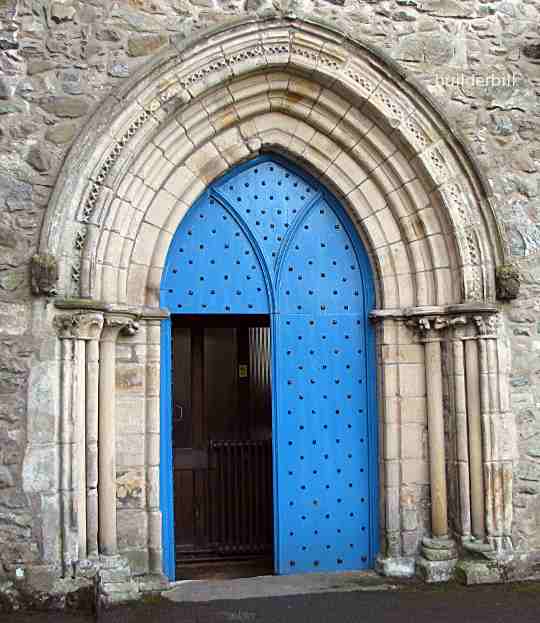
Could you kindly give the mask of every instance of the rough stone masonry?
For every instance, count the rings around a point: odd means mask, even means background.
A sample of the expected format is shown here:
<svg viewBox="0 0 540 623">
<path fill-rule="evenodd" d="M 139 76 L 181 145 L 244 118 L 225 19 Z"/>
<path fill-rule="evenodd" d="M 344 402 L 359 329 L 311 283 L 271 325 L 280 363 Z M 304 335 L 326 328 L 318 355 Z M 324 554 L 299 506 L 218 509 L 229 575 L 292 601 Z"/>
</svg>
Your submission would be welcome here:
<svg viewBox="0 0 540 623">
<path fill-rule="evenodd" d="M 57 452 L 50 414 L 42 406 L 51 402 L 48 362 L 52 341 L 42 338 L 35 295 L 54 297 L 55 265 L 39 257 L 32 281 L 31 260 L 37 254 L 42 221 L 62 164 L 78 134 L 103 101 L 171 42 L 192 38 L 207 27 L 226 24 L 238 17 L 293 14 L 315 18 L 381 50 L 409 72 L 439 104 L 481 168 L 493 192 L 493 203 L 509 261 L 498 275 L 499 305 L 511 344 L 511 410 L 518 426 L 517 453 L 514 465 L 512 564 L 506 572 L 510 578 L 539 577 L 540 565 L 540 0 L 91 0 L 0 0 L 0 603 L 11 607 L 23 600 L 63 607 L 79 591 L 93 586 L 92 572 L 69 578 L 60 572 L 52 553 L 58 545 L 50 540 L 58 506 L 52 457 Z M 137 475 L 119 473 L 117 494 L 120 508 L 136 507 L 141 488 Z M 413 527 L 426 513 L 427 495 L 408 498 L 404 489 L 402 501 Z M 118 386 L 132 383 L 128 369 L 137 370 L 137 343 L 116 354 L 125 364 Z M 130 525 L 127 512 L 119 543 L 129 549 L 139 525 Z M 26 461 L 29 438 L 41 453 L 41 461 Z M 114 572 L 121 579 L 129 578 L 121 564 Z"/>
</svg>

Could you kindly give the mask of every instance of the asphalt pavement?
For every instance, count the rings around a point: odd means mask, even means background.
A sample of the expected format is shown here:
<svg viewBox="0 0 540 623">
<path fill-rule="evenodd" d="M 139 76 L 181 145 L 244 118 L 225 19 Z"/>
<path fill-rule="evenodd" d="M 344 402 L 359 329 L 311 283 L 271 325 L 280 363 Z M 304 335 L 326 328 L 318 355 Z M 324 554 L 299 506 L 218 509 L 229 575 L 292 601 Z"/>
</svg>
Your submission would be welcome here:
<svg viewBox="0 0 540 623">
<path fill-rule="evenodd" d="M 135 605 L 119 607 L 101 614 L 99 623 L 319 623 L 540 623 L 540 583 L 528 583 L 467 587 L 456 585 L 428 586 L 414 583 L 405 585 L 352 589 L 294 595 L 192 602 L 173 602 L 167 599 L 151 597 Z M 0 622 L 8 623 L 89 623 L 95 620 L 92 616 L 73 613 L 0 614 Z"/>
</svg>

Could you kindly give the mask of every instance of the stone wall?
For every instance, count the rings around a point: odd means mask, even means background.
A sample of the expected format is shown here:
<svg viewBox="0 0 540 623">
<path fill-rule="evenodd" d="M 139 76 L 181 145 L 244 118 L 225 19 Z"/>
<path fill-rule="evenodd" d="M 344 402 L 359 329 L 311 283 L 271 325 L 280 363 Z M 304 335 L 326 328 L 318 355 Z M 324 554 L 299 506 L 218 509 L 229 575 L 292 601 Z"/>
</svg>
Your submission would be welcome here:
<svg viewBox="0 0 540 623">
<path fill-rule="evenodd" d="M 519 424 L 520 436 L 515 491 L 515 544 L 522 553 L 540 549 L 540 265 L 540 173 L 540 0 L 296 0 L 230 0 L 154 0 L 92 1 L 0 0 L 0 354 L 0 581 L 18 567 L 51 562 L 57 546 L 42 539 L 43 523 L 54 521 L 57 514 L 50 492 L 53 419 L 55 396 L 43 395 L 40 404 L 27 404 L 27 387 L 51 372 L 39 362 L 50 358 L 51 343 L 40 338 L 39 321 L 33 312 L 29 264 L 37 248 L 43 214 L 60 167 L 78 131 L 103 99 L 169 41 L 189 37 L 203 28 L 252 13 L 281 10 L 323 19 L 383 50 L 415 75 L 445 111 L 482 167 L 494 191 L 494 206 L 513 261 L 521 268 L 524 283 L 519 299 L 503 306 L 513 349 L 512 407 Z M 137 458 L 125 457 L 118 462 L 122 493 L 118 506 L 123 514 L 137 513 Z M 126 410 L 134 394 L 138 371 L 136 345 L 118 353 L 122 360 L 118 385 Z M 44 458 L 39 473 L 25 471 L 25 451 L 28 439 Z M 129 548 L 132 535 L 120 535 L 121 541 Z"/>
</svg>

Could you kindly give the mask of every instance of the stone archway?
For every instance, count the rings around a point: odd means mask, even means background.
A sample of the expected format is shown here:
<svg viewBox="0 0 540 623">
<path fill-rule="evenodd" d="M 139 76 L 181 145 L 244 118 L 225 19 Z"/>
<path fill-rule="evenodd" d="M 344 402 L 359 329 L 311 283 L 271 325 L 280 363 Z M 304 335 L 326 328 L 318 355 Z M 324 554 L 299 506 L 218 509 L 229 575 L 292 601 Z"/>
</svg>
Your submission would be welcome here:
<svg viewBox="0 0 540 623">
<path fill-rule="evenodd" d="M 82 336 L 76 332 L 91 310 L 106 327 L 101 335 L 100 379 L 114 367 L 114 344 L 121 330 L 138 319 L 141 329 L 131 340 L 140 346 L 145 381 L 125 400 L 146 424 L 141 435 L 145 528 L 136 548 L 146 550 L 140 569 L 161 570 L 161 545 L 158 488 L 159 440 L 159 323 L 159 286 L 167 250 L 179 221 L 202 191 L 228 168 L 270 148 L 306 167 L 340 199 L 368 250 L 376 280 L 382 452 L 381 470 L 384 507 L 382 568 L 389 572 L 411 573 L 425 535 L 439 540 L 423 542 L 423 567 L 429 577 L 446 576 L 455 564 L 456 548 L 448 534 L 479 538 L 498 550 L 510 547 L 512 427 L 508 404 L 506 351 L 495 308 L 494 267 L 502 262 L 502 248 L 487 189 L 468 151 L 426 94 L 380 53 L 329 28 L 304 21 L 274 18 L 237 23 L 166 51 L 103 103 L 74 145 L 58 181 L 42 232 L 41 251 L 58 257 L 60 273 L 58 307 L 77 310 L 61 317 L 64 384 L 77 368 L 82 391 L 60 407 L 65 419 L 74 408 L 80 421 L 110 421 L 117 406 L 114 399 L 87 407 L 96 370 L 84 365 L 85 351 L 92 350 L 100 332 Z M 91 526 L 92 543 L 78 532 L 81 552 L 118 552 L 114 516 L 115 496 L 114 427 L 107 427 L 108 441 L 99 440 L 99 461 L 95 456 L 96 440 L 79 435 L 76 442 L 87 446 L 87 464 L 74 469 L 93 475 L 101 465 L 99 496 L 101 545 L 97 543 L 97 519 L 79 523 Z M 75 497 L 89 518 L 96 507 L 96 485 L 80 476 L 71 489 L 62 488 L 66 502 Z M 65 525 L 63 560 L 77 560 L 74 531 Z M 447 493 L 447 471 L 458 485 Z M 108 381 L 107 392 L 119 391 Z"/>
</svg>

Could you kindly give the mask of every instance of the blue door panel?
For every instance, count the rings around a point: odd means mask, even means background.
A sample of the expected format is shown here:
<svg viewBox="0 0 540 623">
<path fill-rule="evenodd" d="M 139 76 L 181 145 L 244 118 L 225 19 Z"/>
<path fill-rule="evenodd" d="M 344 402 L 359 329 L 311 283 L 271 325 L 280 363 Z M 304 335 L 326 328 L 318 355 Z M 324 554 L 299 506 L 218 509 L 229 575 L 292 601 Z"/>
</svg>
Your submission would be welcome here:
<svg viewBox="0 0 540 623">
<path fill-rule="evenodd" d="M 281 268 L 279 290 L 279 308 L 281 313 L 302 313 L 307 312 L 347 314 L 352 312 L 363 313 L 364 303 L 362 275 L 354 246 L 341 220 L 326 200 L 319 200 L 311 209 L 297 227 L 295 234 L 290 243 Z"/>
<path fill-rule="evenodd" d="M 278 572 L 284 574 L 313 571 L 331 571 L 367 568 L 370 564 L 370 551 L 367 422 L 365 382 L 365 356 L 356 352 L 355 345 L 363 339 L 360 316 L 337 316 L 279 315 L 280 346 L 283 357 L 279 359 L 280 383 L 277 389 L 278 396 L 276 436 L 280 459 L 276 471 L 279 495 L 278 521 L 280 538 L 278 558 Z M 345 333 L 350 336 L 351 346 L 344 345 L 341 339 Z"/>
<path fill-rule="evenodd" d="M 175 233 L 169 250 L 161 290 L 161 303 L 173 313 L 190 314 L 222 313 L 241 314 L 264 314 L 269 312 L 265 275 L 255 246 L 235 213 L 228 210 L 215 198 L 206 193 L 187 214 Z"/>
<path fill-rule="evenodd" d="M 161 289 L 161 303 L 174 314 L 271 314 L 272 322 L 273 445 L 274 449 L 274 527 L 276 572 L 284 574 L 315 571 L 342 571 L 372 567 L 377 548 L 377 431 L 375 401 L 375 362 L 372 331 L 367 318 L 373 306 L 373 283 L 368 259 L 354 228 L 340 205 L 317 181 L 278 156 L 265 155 L 237 167 L 212 185 L 190 210 L 176 231 L 168 254 Z M 170 377 L 163 375 L 162 405 L 170 403 Z M 171 540 L 172 513 L 164 510 L 164 536 Z M 172 486 L 172 478 L 167 479 L 162 472 L 162 486 Z M 168 573 L 171 569 L 173 555 L 165 555 Z M 174 551 L 174 544 L 164 541 L 165 550 Z M 171 460 L 165 451 L 165 469 Z M 171 417 L 165 407 L 161 417 Z M 170 422 L 162 429 L 170 432 Z"/>
<path fill-rule="evenodd" d="M 240 215 L 255 238 L 264 255 L 267 265 L 272 268 L 278 260 L 279 252 L 288 233 L 296 220 L 303 212 L 319 195 L 314 186 L 289 168 L 273 159 L 264 159 L 250 163 L 236 174 L 216 184 L 215 191 L 222 198 Z"/>
</svg>

